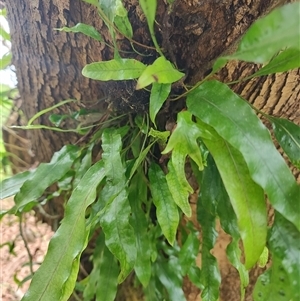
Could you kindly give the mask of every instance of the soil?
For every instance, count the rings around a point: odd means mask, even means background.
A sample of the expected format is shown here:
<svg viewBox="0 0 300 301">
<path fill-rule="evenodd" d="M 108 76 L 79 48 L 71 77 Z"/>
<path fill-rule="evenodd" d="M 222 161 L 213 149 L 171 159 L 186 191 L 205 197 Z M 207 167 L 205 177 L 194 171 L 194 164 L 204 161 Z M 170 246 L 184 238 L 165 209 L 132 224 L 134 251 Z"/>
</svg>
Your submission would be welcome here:
<svg viewBox="0 0 300 301">
<path fill-rule="evenodd" d="M 25 246 L 25 240 L 32 258 L 32 270 L 35 272 L 40 265 L 48 248 L 48 244 L 53 233 L 48 225 L 36 221 L 33 211 L 23 215 L 21 221 L 19 217 L 12 215 L 5 215 L 0 222 L 0 301 L 17 301 L 21 299 L 29 287 L 31 275 L 30 266 L 30 258 L 27 250 Z M 0 200 L 0 210 L 10 209 L 13 205 L 13 198 L 7 198 L 9 199 Z M 20 235 L 20 227 L 21 225 L 23 236 Z"/>
</svg>

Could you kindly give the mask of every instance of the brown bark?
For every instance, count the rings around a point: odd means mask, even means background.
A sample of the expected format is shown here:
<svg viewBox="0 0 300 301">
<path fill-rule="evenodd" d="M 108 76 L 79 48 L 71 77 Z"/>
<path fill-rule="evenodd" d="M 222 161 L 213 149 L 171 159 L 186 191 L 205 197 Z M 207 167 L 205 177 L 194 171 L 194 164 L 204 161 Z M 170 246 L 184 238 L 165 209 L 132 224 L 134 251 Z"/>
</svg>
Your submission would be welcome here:
<svg viewBox="0 0 300 301">
<path fill-rule="evenodd" d="M 214 60 L 224 52 L 228 52 L 234 47 L 236 42 L 252 23 L 259 17 L 263 15 L 282 1 L 271 0 L 263 1 L 249 0 L 251 1 L 240 1 L 236 0 L 228 1 L 201 1 L 185 0 L 183 1 L 175 1 L 174 7 L 169 15 L 164 19 L 163 36 L 163 44 L 172 60 L 176 62 L 178 66 L 187 72 L 189 81 L 194 83 L 202 79 L 204 74 L 208 72 Z"/>
<path fill-rule="evenodd" d="M 75 99 L 85 104 L 90 103 L 96 103 L 103 95 L 100 82 L 89 80 L 81 75 L 81 70 L 86 64 L 96 60 L 102 61 L 103 57 L 104 47 L 98 42 L 81 35 L 72 35 L 57 31 L 53 29 L 65 26 L 73 26 L 80 22 L 90 23 L 100 30 L 103 25 L 95 10 L 91 6 L 79 1 L 19 1 L 10 1 L 6 4 L 7 8 L 12 41 L 13 63 L 16 69 L 19 90 L 23 101 L 22 108 L 27 120 L 40 111 L 66 99 Z M 66 134 L 43 130 L 36 130 L 30 133 L 30 138 L 36 159 L 40 162 L 49 161 L 53 153 L 67 143 L 74 143 L 78 137 L 74 134 Z M 52 113 L 67 113 L 69 109 L 73 110 L 78 109 L 78 104 L 74 104 L 58 108 Z M 53 126 L 48 119 L 49 113 L 40 117 L 36 123 L 46 125 Z M 74 123 L 65 124 L 65 128 L 75 128 Z M 103 30 L 103 36 L 107 32 Z"/>
<path fill-rule="evenodd" d="M 87 106 L 97 104 L 99 110 L 106 110 L 107 102 L 96 102 L 105 96 L 115 109 L 121 111 L 128 110 L 140 111 L 147 107 L 147 93 L 134 92 L 134 82 L 101 83 L 84 78 L 80 72 L 86 63 L 112 59 L 112 50 L 103 44 L 81 35 L 54 31 L 53 27 L 72 26 L 80 22 L 95 26 L 105 38 L 106 42 L 111 43 L 106 27 L 100 19 L 93 7 L 78 0 L 54 0 L 50 1 L 40 0 L 17 0 L 7 2 L 8 15 L 13 43 L 13 61 L 17 71 L 18 85 L 23 102 L 22 109 L 27 119 L 31 118 L 37 112 L 65 99 L 72 98 Z M 276 0 L 237 0 L 225 1 L 177 0 L 172 7 L 168 8 L 164 1 L 158 1 L 156 33 L 165 55 L 187 74 L 186 84 L 193 84 L 202 78 L 210 69 L 214 60 L 224 52 L 230 52 L 239 38 L 256 19 L 284 1 Z M 299 70 L 288 73 L 262 77 L 235 85 L 233 89 L 264 112 L 287 118 L 298 124 L 300 123 L 299 107 L 299 86 L 297 82 Z M 37 161 L 49 161 L 53 153 L 65 144 L 76 142 L 79 137 L 74 134 L 66 134 L 42 130 L 30 132 L 31 145 Z M 214 252 L 218 258 L 222 272 L 221 300 L 239 300 L 239 284 L 237 272 L 229 265 L 224 251 L 229 238 L 220 232 L 220 237 Z M 152 46 L 144 17 L 136 0 L 124 1 L 134 28 L 134 40 L 147 46 Z M 218 75 L 222 81 L 229 82 L 251 74 L 256 67 L 248 64 L 231 62 Z M 153 62 L 157 55 L 153 49 L 142 47 L 135 45 L 136 50 L 153 55 L 149 57 L 141 57 L 134 53 L 121 56 L 136 57 L 146 63 Z M 199 300 L 199 291 L 186 282 L 185 289 L 188 300 Z M 121 50 L 132 51 L 129 41 L 118 35 L 118 44 Z M 54 113 L 62 113 L 80 108 L 78 103 L 56 109 Z M 48 119 L 49 113 L 39 117 L 38 124 L 51 125 Z M 167 112 L 161 118 L 162 128 L 172 112 Z M 181 103 L 177 109 L 173 104 L 166 109 L 173 110 L 180 109 L 185 105 Z M 64 128 L 75 128 L 73 123 L 65 123 Z M 251 286 L 247 296 L 247 301 L 251 300 Z M 129 297 L 121 300 L 134 300 L 130 292 Z M 254 269 L 253 274 L 257 274 L 260 270 Z M 131 292 L 130 287 L 124 291 Z"/>
</svg>

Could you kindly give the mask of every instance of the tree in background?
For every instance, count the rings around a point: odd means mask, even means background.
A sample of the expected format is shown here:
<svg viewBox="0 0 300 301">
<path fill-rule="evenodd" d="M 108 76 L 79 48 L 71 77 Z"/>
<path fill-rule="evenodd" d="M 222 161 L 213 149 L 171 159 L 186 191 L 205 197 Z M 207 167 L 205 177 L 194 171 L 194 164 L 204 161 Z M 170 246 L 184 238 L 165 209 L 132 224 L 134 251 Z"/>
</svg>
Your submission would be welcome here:
<svg viewBox="0 0 300 301">
<path fill-rule="evenodd" d="M 200 291 L 203 300 L 235 300 L 246 295 L 246 300 L 290 300 L 298 297 L 295 282 L 299 273 L 296 256 L 299 252 L 296 242 L 299 237 L 299 186 L 273 144 L 267 129 L 255 114 L 254 110 L 272 127 L 275 136 L 297 175 L 299 166 L 299 101 L 298 70 L 299 64 L 299 2 L 278 8 L 247 31 L 254 21 L 280 5 L 282 1 L 158 1 L 42 1 L 17 1 L 6 3 L 11 34 L 13 58 L 26 126 L 22 125 L 15 129 L 24 135 L 24 130 L 30 143 L 22 156 L 35 165 L 41 163 L 34 172 L 24 172 L 4 182 L 2 186 L 5 195 L 16 193 L 15 206 L 6 213 L 20 214 L 42 204 L 48 216 L 39 216 L 58 230 L 51 241 L 45 260 L 33 278 L 31 287 L 24 300 L 67 300 L 71 294 L 86 300 L 114 300 L 115 296 L 121 300 L 194 300 Z M 74 292 L 80 262 L 87 260 L 93 264 L 85 278 L 79 278 Z M 257 278 L 266 268 L 269 251 L 273 260 L 264 274 Z M 250 294 L 257 281 L 253 298 Z M 265 193 L 271 205 L 266 206 Z M 268 207 L 270 228 L 268 232 Z"/>
</svg>

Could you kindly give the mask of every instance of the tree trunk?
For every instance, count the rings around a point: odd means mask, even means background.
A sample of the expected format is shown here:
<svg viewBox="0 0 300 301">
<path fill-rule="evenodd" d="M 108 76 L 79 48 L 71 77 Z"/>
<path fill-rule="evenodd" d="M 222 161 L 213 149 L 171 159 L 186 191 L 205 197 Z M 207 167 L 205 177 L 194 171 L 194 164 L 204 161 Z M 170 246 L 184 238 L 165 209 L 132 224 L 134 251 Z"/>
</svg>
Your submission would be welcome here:
<svg viewBox="0 0 300 301">
<path fill-rule="evenodd" d="M 92 25 L 101 33 L 107 43 L 111 43 L 107 29 L 93 7 L 79 0 L 69 1 L 45 1 L 41 0 L 29 1 L 16 0 L 7 2 L 8 18 L 11 31 L 12 42 L 13 62 L 16 68 L 19 89 L 23 103 L 21 108 L 28 120 L 38 112 L 66 99 L 74 99 L 80 102 L 57 108 L 52 113 L 66 113 L 70 110 L 78 109 L 80 104 L 85 106 L 94 105 L 100 110 L 104 110 L 106 105 L 105 101 L 100 101 L 104 96 L 112 98 L 104 91 L 122 90 L 117 86 L 111 87 L 114 83 L 104 83 L 87 79 L 81 75 L 82 68 L 88 63 L 105 60 L 112 58 L 112 50 L 104 44 L 83 35 L 55 31 L 54 29 L 66 26 L 71 27 L 80 22 Z M 227 1 L 223 4 L 218 1 L 176 1 L 169 13 L 163 1 L 159 1 L 157 16 L 157 35 L 165 53 L 181 69 L 185 71 L 188 76 L 188 83 L 195 83 L 209 70 L 214 59 L 233 45 L 255 19 L 281 1 L 261 0 L 259 1 Z M 49 161 L 53 153 L 67 143 L 74 143 L 78 137 L 74 134 L 57 132 L 45 130 L 36 130 L 30 133 L 30 139 L 35 157 L 39 162 Z M 149 45 L 150 40 L 144 19 L 137 1 L 125 1 L 134 29 L 134 39 L 145 45 Z M 36 123 L 51 126 L 47 113 L 38 118 Z M 119 36 L 119 46 L 125 50 L 129 50 L 130 44 Z M 63 126 L 67 129 L 74 128 L 74 124 L 70 122 Z"/>
<path fill-rule="evenodd" d="M 52 1 L 27 1 L 17 0 L 6 3 L 12 40 L 13 63 L 16 68 L 18 86 L 23 103 L 21 107 L 28 121 L 38 112 L 62 101 L 68 99 L 74 99 L 80 102 L 57 108 L 52 113 L 68 113 L 68 110 L 76 110 L 81 105 L 96 104 L 103 96 L 100 82 L 89 80 L 81 75 L 82 68 L 88 63 L 98 60 L 107 59 L 102 52 L 110 52 L 100 43 L 83 35 L 72 37 L 66 33 L 53 30 L 64 26 L 75 26 L 78 22 L 89 23 L 100 30 L 103 25 L 95 9 L 79 0 L 75 1 Z M 35 157 L 40 162 L 49 161 L 54 151 L 58 150 L 67 143 L 74 143 L 78 137 L 74 134 L 43 130 L 34 130 L 29 137 Z M 49 113 L 39 117 L 36 123 L 49 126 L 53 126 L 48 119 Z M 75 124 L 69 123 L 63 126 L 67 129 L 74 128 Z M 106 29 L 102 29 L 102 35 L 108 34 Z"/>
<path fill-rule="evenodd" d="M 62 114 L 77 110 L 82 106 L 96 108 L 102 112 L 108 110 L 125 111 L 139 111 L 147 109 L 148 93 L 134 91 L 134 82 L 102 82 L 90 80 L 81 75 L 82 68 L 89 63 L 113 58 L 113 50 L 102 43 L 80 34 L 67 33 L 53 30 L 65 26 L 71 27 L 80 22 L 92 25 L 101 33 L 107 43 L 112 45 L 107 28 L 99 17 L 96 10 L 90 5 L 78 0 L 14 0 L 6 3 L 12 40 L 13 63 L 16 68 L 19 90 L 22 101 L 22 110 L 28 120 L 38 112 L 56 104 L 65 99 L 74 99 L 78 101 L 55 109 L 52 113 Z M 167 7 L 165 1 L 159 0 L 157 14 L 156 35 L 165 55 L 187 75 L 186 84 L 194 84 L 208 73 L 214 60 L 223 53 L 231 51 L 240 37 L 255 20 L 276 6 L 289 1 L 271 0 L 233 0 L 225 1 L 177 0 L 171 7 Z M 289 73 L 258 78 L 235 85 L 233 89 L 243 96 L 264 112 L 288 118 L 296 123 L 300 124 L 299 100 L 300 89 L 296 79 L 299 75 L 299 69 Z M 49 161 L 53 153 L 68 143 L 77 143 L 79 135 L 45 130 L 35 130 L 28 133 L 35 161 L 42 162 Z M 225 248 L 228 242 L 226 235 L 221 234 L 214 252 L 218 258 L 222 272 L 222 285 L 221 300 L 239 300 L 239 284 L 237 272 L 227 262 Z M 152 46 L 145 19 L 137 0 L 124 1 L 134 32 L 134 40 L 146 46 Z M 229 82 L 248 75 L 256 68 L 250 64 L 231 62 L 217 75 L 223 82 Z M 152 63 L 157 56 L 155 50 L 135 44 L 135 50 L 152 55 L 141 59 L 146 63 Z M 187 300 L 199 300 L 199 291 L 186 282 L 185 289 Z M 175 109 L 173 104 L 169 106 L 169 112 L 160 117 L 160 125 L 163 129 L 168 119 L 175 111 L 184 108 L 184 102 Z M 118 46 L 122 52 L 132 50 L 129 41 L 118 35 Z M 39 117 L 35 123 L 51 126 L 48 113 Z M 65 129 L 75 128 L 76 124 L 69 121 L 63 125 Z M 141 60 L 140 56 L 134 52 L 129 55 L 121 52 L 122 56 L 137 57 Z M 251 300 L 251 286 L 246 300 Z M 252 274 L 256 274 L 260 271 L 256 269 Z"/>
</svg>

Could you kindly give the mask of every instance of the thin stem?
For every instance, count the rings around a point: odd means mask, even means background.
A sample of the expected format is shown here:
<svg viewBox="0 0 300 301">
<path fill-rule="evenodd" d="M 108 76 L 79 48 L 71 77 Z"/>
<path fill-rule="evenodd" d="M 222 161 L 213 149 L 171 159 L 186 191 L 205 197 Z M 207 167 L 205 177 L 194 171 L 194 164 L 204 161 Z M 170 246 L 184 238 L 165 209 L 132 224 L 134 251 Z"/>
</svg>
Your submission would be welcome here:
<svg viewBox="0 0 300 301">
<path fill-rule="evenodd" d="M 33 268 L 33 258 L 29 248 L 28 245 L 26 238 L 23 231 L 22 223 L 22 219 L 23 215 L 21 213 L 19 220 L 19 228 L 20 234 L 24 243 L 28 256 L 29 260 L 29 264 L 30 272 L 33 276 L 34 273 Z"/>
<path fill-rule="evenodd" d="M 48 214 L 40 204 L 37 204 L 37 207 L 39 211 L 42 215 L 48 219 L 50 219 L 54 220 L 59 218 L 59 215 L 52 215 Z"/>
</svg>

